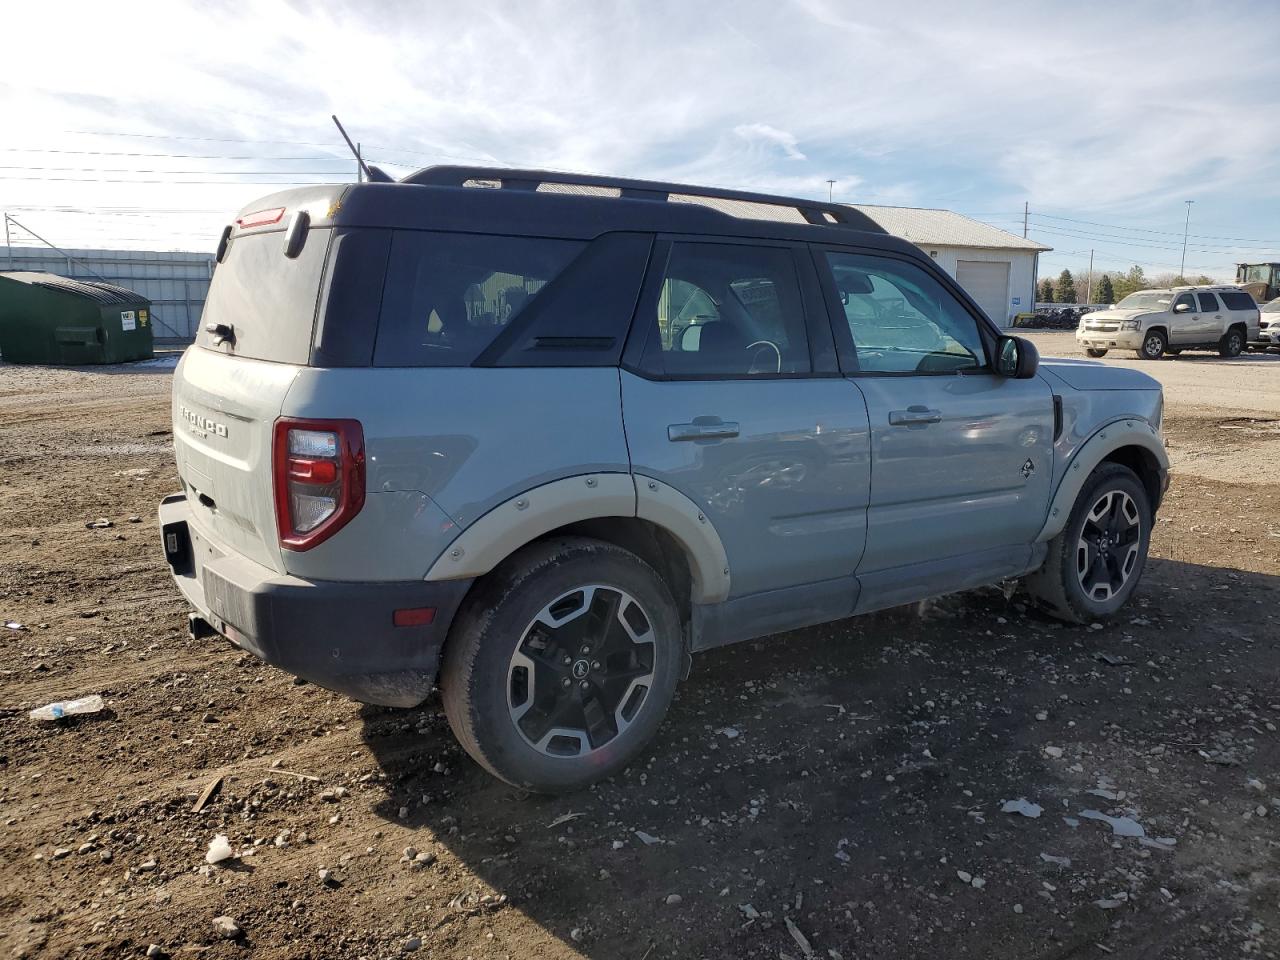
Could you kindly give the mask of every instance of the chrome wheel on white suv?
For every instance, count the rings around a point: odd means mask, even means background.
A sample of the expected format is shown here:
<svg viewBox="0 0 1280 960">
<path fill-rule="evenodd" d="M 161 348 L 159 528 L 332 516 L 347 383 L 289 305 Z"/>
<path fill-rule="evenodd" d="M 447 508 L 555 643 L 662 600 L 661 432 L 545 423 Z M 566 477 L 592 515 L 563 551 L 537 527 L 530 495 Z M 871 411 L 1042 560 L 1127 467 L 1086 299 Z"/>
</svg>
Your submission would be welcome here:
<svg viewBox="0 0 1280 960">
<path fill-rule="evenodd" d="M 1137 351 L 1140 359 L 1157 360 L 1163 357 L 1168 345 L 1168 338 L 1159 328 L 1145 332 L 1141 348 Z"/>
</svg>

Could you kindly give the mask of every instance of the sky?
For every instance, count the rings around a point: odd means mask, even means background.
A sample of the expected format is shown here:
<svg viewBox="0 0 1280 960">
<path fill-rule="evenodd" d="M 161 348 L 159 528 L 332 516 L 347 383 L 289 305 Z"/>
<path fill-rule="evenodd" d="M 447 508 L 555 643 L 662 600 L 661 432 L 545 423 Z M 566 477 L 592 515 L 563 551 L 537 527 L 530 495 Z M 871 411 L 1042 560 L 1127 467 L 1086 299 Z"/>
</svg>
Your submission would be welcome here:
<svg viewBox="0 0 1280 960">
<path fill-rule="evenodd" d="M 1231 278 L 1238 260 L 1280 260 L 1280 18 L 1274 0 L 1125 3 L 948 2 L 858 3 L 833 0 L 414 2 L 288 3 L 257 0 L 21 3 L 5 13 L 6 52 L 0 60 L 0 211 L 9 212 L 12 243 L 34 244 L 31 231 L 62 247 L 211 250 L 236 209 L 284 185 L 353 180 L 355 164 L 329 118 L 336 112 L 370 159 L 397 177 L 436 163 L 527 166 L 763 190 L 850 202 L 947 208 L 1021 234 L 1025 203 L 1030 237 L 1056 249 L 1041 257 L 1041 276 L 1086 265 L 1092 248 L 1098 270 L 1142 265 L 1149 276 L 1179 270 L 1188 200 L 1192 201 L 1186 272 Z"/>
</svg>

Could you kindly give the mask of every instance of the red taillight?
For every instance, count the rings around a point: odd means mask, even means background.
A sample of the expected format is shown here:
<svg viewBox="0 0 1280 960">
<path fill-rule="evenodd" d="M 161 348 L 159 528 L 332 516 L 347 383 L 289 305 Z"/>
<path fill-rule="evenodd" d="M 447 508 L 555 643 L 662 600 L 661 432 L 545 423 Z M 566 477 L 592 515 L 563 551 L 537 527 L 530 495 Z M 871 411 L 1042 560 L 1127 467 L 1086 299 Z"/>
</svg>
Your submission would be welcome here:
<svg viewBox="0 0 1280 960">
<path fill-rule="evenodd" d="M 282 418 L 276 421 L 273 445 L 273 480 L 279 541 L 285 548 L 298 551 L 307 550 L 329 538 L 359 512 L 365 500 L 365 459 L 362 427 L 356 420 L 319 420 Z"/>
<path fill-rule="evenodd" d="M 248 229 L 277 223 L 282 219 L 286 208 L 272 208 L 253 212 L 237 218 L 236 223 L 241 229 Z"/>
</svg>

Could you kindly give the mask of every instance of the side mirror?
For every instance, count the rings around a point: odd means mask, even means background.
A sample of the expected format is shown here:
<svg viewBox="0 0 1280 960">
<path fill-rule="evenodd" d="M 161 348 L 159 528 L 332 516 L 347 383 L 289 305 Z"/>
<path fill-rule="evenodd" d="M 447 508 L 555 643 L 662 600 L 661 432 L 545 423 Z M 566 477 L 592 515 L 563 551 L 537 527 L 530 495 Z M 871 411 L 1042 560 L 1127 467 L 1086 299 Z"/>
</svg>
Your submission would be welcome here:
<svg viewBox="0 0 1280 960">
<path fill-rule="evenodd" d="M 1191 306 L 1186 303 L 1179 303 L 1174 306 L 1173 312 L 1177 314 L 1186 313 L 1191 311 Z"/>
<path fill-rule="evenodd" d="M 1029 379 L 1035 376 L 1038 369 L 1039 355 L 1036 346 L 1028 340 L 1020 337 L 1002 336 L 997 343 L 997 374 L 1014 379 Z"/>
</svg>

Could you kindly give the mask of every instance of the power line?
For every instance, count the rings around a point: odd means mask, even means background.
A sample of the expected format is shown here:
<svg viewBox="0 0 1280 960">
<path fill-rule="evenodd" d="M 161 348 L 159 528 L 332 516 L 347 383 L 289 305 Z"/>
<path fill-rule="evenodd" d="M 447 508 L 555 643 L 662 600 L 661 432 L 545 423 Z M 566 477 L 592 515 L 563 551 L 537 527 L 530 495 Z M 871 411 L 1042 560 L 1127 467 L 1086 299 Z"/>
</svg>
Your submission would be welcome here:
<svg viewBox="0 0 1280 960">
<path fill-rule="evenodd" d="M 236 176 L 247 175 L 311 175 L 316 176 L 342 174 L 350 171 L 316 170 L 303 171 L 285 170 L 281 171 L 261 170 L 220 171 L 210 170 L 180 170 L 141 168 L 60 167 L 13 165 L 0 165 L 0 170 L 25 170 L 43 172 L 79 172 L 196 175 Z"/>
<path fill-rule="evenodd" d="M 1119 225 L 1033 212 L 1032 216 L 1075 223 L 1106 227 L 1125 231 L 1157 234 L 1180 238 L 1184 235 L 1182 231 L 1165 231 L 1146 228 L 1130 227 Z M 1192 239 L 1202 239 L 1236 241 L 1248 243 L 1271 244 L 1280 244 L 1280 240 L 1260 238 L 1242 238 L 1210 235 L 1188 234 Z"/>
<path fill-rule="evenodd" d="M 192 159 L 237 160 L 256 160 L 331 161 L 341 159 L 341 155 L 335 154 L 312 156 L 281 156 L 160 153 L 75 150 L 17 147 L 1 147 L 0 152 L 13 153 L 40 153 L 68 155 Z"/>
<path fill-rule="evenodd" d="M 232 186 L 245 184 L 254 185 L 288 186 L 291 181 L 270 180 L 266 181 L 225 180 L 221 181 L 192 180 L 138 179 L 61 177 L 32 177 L 0 175 L 0 180 L 16 181 L 102 183 L 151 185 L 159 184 L 178 185 L 227 185 Z M 293 181 L 303 185 L 323 185 L 335 181 L 329 180 L 299 181 Z M 295 174 L 281 174 L 281 176 L 295 176 Z M 263 175 L 256 173 L 247 175 Z M 201 171 L 202 174 L 212 173 Z"/>
</svg>

